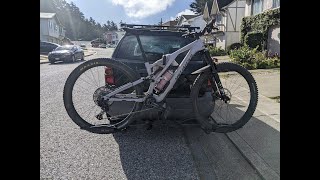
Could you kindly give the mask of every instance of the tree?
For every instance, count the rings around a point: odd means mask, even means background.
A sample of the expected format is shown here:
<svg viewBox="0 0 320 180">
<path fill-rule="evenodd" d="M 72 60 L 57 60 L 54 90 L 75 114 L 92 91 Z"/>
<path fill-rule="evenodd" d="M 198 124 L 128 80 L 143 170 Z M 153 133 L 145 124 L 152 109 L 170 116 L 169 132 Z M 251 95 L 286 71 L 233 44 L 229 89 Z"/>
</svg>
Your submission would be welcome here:
<svg viewBox="0 0 320 180">
<path fill-rule="evenodd" d="M 115 24 L 112 20 L 110 24 L 110 29 L 111 31 L 118 30 L 118 28 L 116 24 L 116 22 Z"/>
<path fill-rule="evenodd" d="M 206 1 L 207 2 L 209 7 L 211 7 L 213 2 L 213 0 L 195 0 L 195 2 L 193 2 L 190 4 L 190 8 L 192 9 L 189 9 L 197 14 L 201 14 L 203 12 L 205 5 Z M 209 10 L 210 12 L 210 9 Z"/>
<path fill-rule="evenodd" d="M 74 2 L 68 3 L 64 0 L 40 0 L 40 12 L 55 13 L 61 23 L 64 27 L 66 31 L 66 36 L 72 40 L 82 39 L 83 40 L 91 40 L 102 36 L 103 33 L 110 30 L 117 30 L 118 28 L 116 24 L 112 21 L 107 20 L 107 24 L 101 24 L 97 22 L 91 17 L 88 20 L 84 15 L 76 5 Z"/>
</svg>

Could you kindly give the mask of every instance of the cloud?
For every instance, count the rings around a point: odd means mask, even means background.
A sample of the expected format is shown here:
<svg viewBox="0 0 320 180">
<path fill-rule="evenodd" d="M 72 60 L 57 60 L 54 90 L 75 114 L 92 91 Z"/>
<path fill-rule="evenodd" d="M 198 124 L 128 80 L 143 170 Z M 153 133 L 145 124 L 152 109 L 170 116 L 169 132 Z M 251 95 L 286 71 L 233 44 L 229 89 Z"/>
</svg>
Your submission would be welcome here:
<svg viewBox="0 0 320 180">
<path fill-rule="evenodd" d="M 194 15 L 196 14 L 192 11 L 188 9 L 186 9 L 182 11 L 178 13 L 177 13 L 175 17 L 170 17 L 170 20 L 174 20 L 178 17 L 182 15 Z"/>
<path fill-rule="evenodd" d="M 170 6 L 172 5 L 175 0 L 147 0 L 149 1 L 141 0 L 112 0 L 112 2 L 113 4 L 122 6 L 124 8 L 125 12 L 129 17 L 138 18 L 143 18 L 156 14 L 165 10 Z"/>
</svg>

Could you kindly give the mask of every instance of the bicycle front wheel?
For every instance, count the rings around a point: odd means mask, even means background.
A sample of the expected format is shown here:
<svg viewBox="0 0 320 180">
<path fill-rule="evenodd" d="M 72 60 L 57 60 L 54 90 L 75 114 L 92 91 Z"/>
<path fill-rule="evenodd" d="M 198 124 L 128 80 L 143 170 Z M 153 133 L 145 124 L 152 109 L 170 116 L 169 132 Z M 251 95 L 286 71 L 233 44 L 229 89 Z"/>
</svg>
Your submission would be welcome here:
<svg viewBox="0 0 320 180">
<path fill-rule="evenodd" d="M 212 84 L 208 83 L 212 76 L 211 72 L 207 71 L 199 75 L 195 81 L 191 91 L 191 96 L 194 112 L 196 117 L 206 132 L 210 131 L 222 133 L 225 133 L 237 130 L 246 124 L 252 116 L 256 108 L 258 100 L 258 91 L 256 83 L 250 72 L 242 66 L 232 63 L 218 63 L 217 68 L 218 74 L 227 97 L 230 99 L 227 102 L 223 101 L 219 96 L 218 92 L 213 92 L 212 87 L 211 89 Z M 202 98 L 204 94 L 208 96 L 205 100 Z"/>
<path fill-rule="evenodd" d="M 135 112 L 141 110 L 143 104 L 141 103 L 130 101 L 115 101 L 113 102 L 104 100 L 102 97 L 117 88 L 123 85 L 136 80 L 141 77 L 130 68 L 124 64 L 107 58 L 99 58 L 84 63 L 77 67 L 69 76 L 65 84 L 64 89 L 63 97 L 66 110 L 71 119 L 81 128 L 94 133 L 102 133 L 106 134 L 115 132 L 126 127 L 134 121 Z M 138 97 L 143 96 L 143 89 L 141 85 L 137 85 L 119 93 L 122 95 L 129 95 Z"/>
</svg>

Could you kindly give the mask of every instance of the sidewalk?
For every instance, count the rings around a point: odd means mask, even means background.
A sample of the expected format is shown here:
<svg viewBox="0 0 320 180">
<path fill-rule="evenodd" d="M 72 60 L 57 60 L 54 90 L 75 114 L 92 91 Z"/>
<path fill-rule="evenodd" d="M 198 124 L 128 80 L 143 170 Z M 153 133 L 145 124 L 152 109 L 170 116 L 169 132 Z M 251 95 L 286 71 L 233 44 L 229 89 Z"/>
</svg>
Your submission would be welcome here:
<svg viewBox="0 0 320 180">
<path fill-rule="evenodd" d="M 270 69 L 266 70 L 254 70 L 250 71 L 253 75 L 257 83 L 259 96 L 257 108 L 251 120 L 242 128 L 233 132 L 225 134 L 212 133 L 208 135 L 201 132 L 203 130 L 190 129 L 190 127 L 186 128 L 185 131 L 187 137 L 202 136 L 202 138 L 191 140 L 193 144 L 199 144 L 207 156 L 203 166 L 199 165 L 201 175 L 201 169 L 205 169 L 204 165 L 209 163 L 216 164 L 216 163 L 212 161 L 216 161 L 222 158 L 215 154 L 217 152 L 217 148 L 221 148 L 225 149 L 223 143 L 217 143 L 226 136 L 235 146 L 243 156 L 247 160 L 263 179 L 280 179 L 280 104 L 270 97 L 280 96 L 280 69 Z M 226 152 L 223 157 L 230 163 L 237 163 L 239 160 L 232 159 L 232 154 Z M 240 177 L 238 178 L 253 179 L 241 174 L 241 170 L 238 166 L 234 172 Z M 231 146 L 227 151 L 230 151 Z M 220 145 L 222 147 L 215 147 Z"/>
<path fill-rule="evenodd" d="M 47 63 L 49 63 L 48 58 L 48 56 L 46 55 L 40 55 L 40 64 Z M 85 57 L 90 56 L 96 54 L 96 52 L 94 51 L 88 50 L 84 50 L 84 53 Z"/>
</svg>

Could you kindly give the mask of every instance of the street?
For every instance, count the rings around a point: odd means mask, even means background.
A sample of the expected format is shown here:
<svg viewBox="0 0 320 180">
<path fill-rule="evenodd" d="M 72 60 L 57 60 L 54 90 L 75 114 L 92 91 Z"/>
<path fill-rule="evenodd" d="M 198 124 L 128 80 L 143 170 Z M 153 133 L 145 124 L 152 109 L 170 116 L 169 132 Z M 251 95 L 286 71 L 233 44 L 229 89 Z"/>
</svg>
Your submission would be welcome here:
<svg viewBox="0 0 320 180">
<path fill-rule="evenodd" d="M 261 179 L 258 174 L 224 134 L 214 134 L 210 141 L 216 144 L 206 144 L 206 146 L 211 146 L 214 151 L 208 152 L 195 144 L 193 139 L 198 138 L 208 138 L 208 137 L 191 128 L 182 129 L 159 124 L 149 131 L 142 129 L 137 129 L 129 130 L 123 133 L 109 134 L 95 134 L 82 130 L 69 118 L 64 107 L 62 96 L 64 84 L 68 76 L 74 68 L 84 61 L 79 61 L 74 63 L 40 64 L 40 179 L 106 179 L 110 180 L 117 179 L 127 179 L 131 180 L 140 179 L 149 180 L 160 179 L 180 179 L 184 180 L 207 179 Z M 93 48 L 89 48 L 97 52 L 96 54 L 85 58 L 86 61 L 95 58 L 110 57 L 114 49 L 110 48 L 105 49 Z M 200 151 L 211 157 L 210 162 L 202 156 Z M 190 137 L 191 133 L 185 133 L 186 130 L 195 131 L 193 134 L 198 136 Z"/>
</svg>

